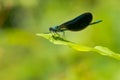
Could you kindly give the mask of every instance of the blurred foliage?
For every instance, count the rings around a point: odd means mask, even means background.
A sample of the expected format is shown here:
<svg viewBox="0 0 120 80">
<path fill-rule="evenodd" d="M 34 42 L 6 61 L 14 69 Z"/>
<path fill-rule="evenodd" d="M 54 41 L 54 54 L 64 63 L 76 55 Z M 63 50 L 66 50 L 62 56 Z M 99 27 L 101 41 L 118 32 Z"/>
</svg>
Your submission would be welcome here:
<svg viewBox="0 0 120 80">
<path fill-rule="evenodd" d="M 116 52 L 120 53 L 120 25 L 119 23 L 120 19 L 120 11 L 119 6 L 120 0 L 0 0 L 0 80 L 120 80 L 120 72 L 119 65 L 120 67 L 119 61 L 111 58 L 102 56 L 93 52 L 83 52 L 75 51 L 67 47 L 61 45 L 55 45 L 42 38 L 36 36 L 36 33 L 40 33 L 49 32 L 48 29 L 49 27 L 58 25 L 75 17 L 85 12 L 89 12 L 93 13 L 93 21 L 101 19 L 104 21 L 101 23 L 96 25 L 90 26 L 84 30 L 79 32 L 66 32 L 66 38 L 71 41 L 84 45 L 92 47 L 98 45 L 105 46 Z"/>
</svg>

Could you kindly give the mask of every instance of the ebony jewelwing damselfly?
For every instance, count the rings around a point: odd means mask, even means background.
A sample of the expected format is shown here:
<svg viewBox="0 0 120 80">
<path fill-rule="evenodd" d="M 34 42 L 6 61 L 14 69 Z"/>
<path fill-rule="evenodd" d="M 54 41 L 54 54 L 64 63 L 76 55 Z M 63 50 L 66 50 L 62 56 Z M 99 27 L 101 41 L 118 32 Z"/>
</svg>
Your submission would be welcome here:
<svg viewBox="0 0 120 80">
<path fill-rule="evenodd" d="M 85 13 L 84 13 L 81 15 L 75 18 L 74 19 L 64 23 L 58 26 L 52 27 L 49 28 L 49 31 L 52 32 L 57 33 L 58 32 L 71 31 L 79 31 L 84 29 L 88 26 L 91 25 L 96 24 L 102 21 L 103 20 L 99 20 L 94 22 L 92 22 L 93 17 L 92 14 L 93 13 L 87 12 Z"/>
</svg>

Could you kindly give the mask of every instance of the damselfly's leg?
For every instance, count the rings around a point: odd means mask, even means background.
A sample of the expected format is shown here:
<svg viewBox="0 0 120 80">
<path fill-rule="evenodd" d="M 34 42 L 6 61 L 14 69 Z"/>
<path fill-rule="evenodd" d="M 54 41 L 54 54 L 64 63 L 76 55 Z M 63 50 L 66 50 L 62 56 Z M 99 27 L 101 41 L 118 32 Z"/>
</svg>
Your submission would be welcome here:
<svg viewBox="0 0 120 80">
<path fill-rule="evenodd" d="M 65 32 L 63 30 L 63 33 L 62 37 L 65 38 Z"/>
</svg>

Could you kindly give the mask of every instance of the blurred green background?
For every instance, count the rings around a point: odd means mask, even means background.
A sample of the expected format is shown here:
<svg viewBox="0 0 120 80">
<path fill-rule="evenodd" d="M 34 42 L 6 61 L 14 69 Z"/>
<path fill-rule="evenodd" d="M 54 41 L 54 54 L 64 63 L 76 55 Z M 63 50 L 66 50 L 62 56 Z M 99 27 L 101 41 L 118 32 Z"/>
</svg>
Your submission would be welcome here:
<svg viewBox="0 0 120 80">
<path fill-rule="evenodd" d="M 71 31 L 66 32 L 66 39 L 76 43 L 92 47 L 99 45 L 101 46 L 105 46 L 109 48 L 115 52 L 120 53 L 120 0 L 0 0 L 0 80 L 120 80 L 120 61 L 107 57 L 99 55 L 98 53 L 90 52 L 79 52 L 72 49 L 66 46 L 59 45 L 55 45 L 51 43 L 47 40 L 41 37 L 36 36 L 35 33 L 40 33 L 49 32 L 49 27 L 55 26 L 65 22 L 72 19 L 81 14 L 85 12 L 91 12 L 93 15 L 93 21 L 100 20 L 104 21 L 100 23 L 95 25 L 90 26 L 84 30 L 77 32 L 69 32 Z"/>
</svg>

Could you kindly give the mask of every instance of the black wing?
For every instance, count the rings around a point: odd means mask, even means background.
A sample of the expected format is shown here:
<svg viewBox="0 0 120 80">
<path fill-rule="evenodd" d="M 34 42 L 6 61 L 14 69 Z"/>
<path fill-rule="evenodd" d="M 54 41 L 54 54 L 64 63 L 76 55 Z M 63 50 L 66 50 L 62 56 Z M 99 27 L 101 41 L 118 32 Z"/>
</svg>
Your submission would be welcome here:
<svg viewBox="0 0 120 80">
<path fill-rule="evenodd" d="M 62 31 L 62 28 L 68 30 L 74 31 L 78 31 L 84 29 L 85 28 L 91 23 L 92 19 L 92 14 L 90 13 L 85 13 L 81 15 L 72 20 L 69 21 L 60 25 Z"/>
</svg>

